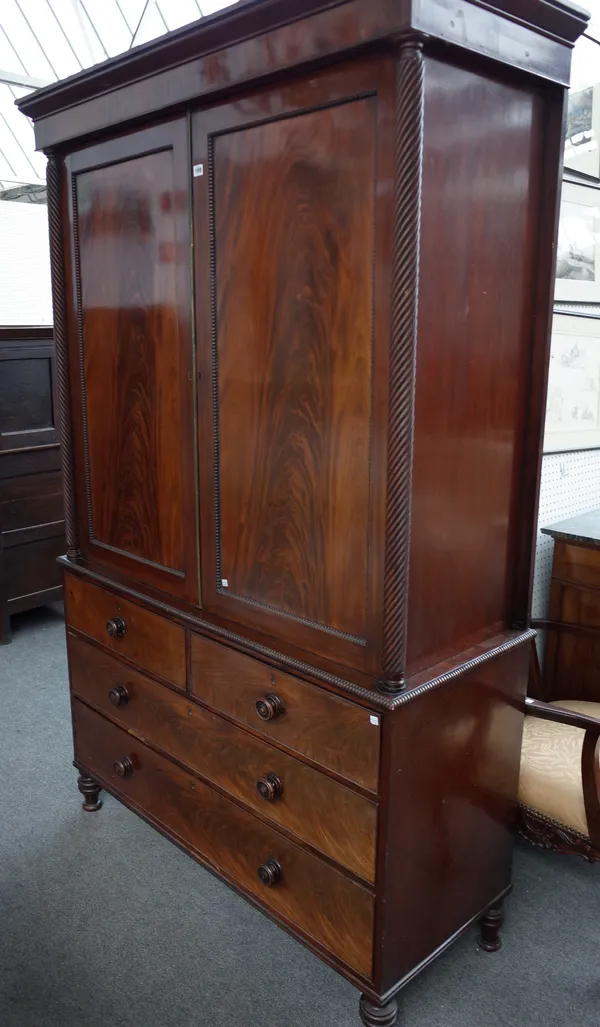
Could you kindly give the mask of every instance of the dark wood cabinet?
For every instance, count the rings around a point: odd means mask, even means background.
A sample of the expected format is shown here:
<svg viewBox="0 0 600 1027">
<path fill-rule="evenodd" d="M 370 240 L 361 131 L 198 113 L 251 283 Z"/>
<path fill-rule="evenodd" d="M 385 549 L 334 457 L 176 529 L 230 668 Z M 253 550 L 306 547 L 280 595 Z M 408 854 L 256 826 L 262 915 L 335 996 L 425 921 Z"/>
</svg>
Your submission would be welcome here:
<svg viewBox="0 0 600 1027">
<path fill-rule="evenodd" d="M 55 559 L 65 551 L 64 519 L 57 420 L 53 333 L 51 327 L 1 327 L 0 332 L 0 643 L 11 642 L 10 619 L 11 615 L 60 599 L 62 595 L 62 572 Z"/>
<path fill-rule="evenodd" d="M 550 625 L 556 628 L 547 632 L 540 694 L 536 697 L 548 702 L 573 699 L 594 702 L 600 702 L 600 676 L 598 672 L 600 652 L 600 511 L 596 510 L 570 517 L 540 530 L 554 539 L 554 548 L 548 614 Z"/>
<path fill-rule="evenodd" d="M 47 155 L 58 375 L 67 415 L 63 423 L 68 556 L 64 561 L 76 763 L 85 810 L 97 810 L 105 787 L 291 932 L 362 990 L 360 1014 L 366 1027 L 396 1023 L 398 991 L 476 919 L 483 920 L 483 948 L 494 950 L 510 874 L 530 631 L 531 573 L 545 397 L 564 101 L 572 46 L 586 25 L 585 15 L 561 2 L 460 0 L 458 5 L 357 0 L 249 0 L 20 101 Z"/>
</svg>

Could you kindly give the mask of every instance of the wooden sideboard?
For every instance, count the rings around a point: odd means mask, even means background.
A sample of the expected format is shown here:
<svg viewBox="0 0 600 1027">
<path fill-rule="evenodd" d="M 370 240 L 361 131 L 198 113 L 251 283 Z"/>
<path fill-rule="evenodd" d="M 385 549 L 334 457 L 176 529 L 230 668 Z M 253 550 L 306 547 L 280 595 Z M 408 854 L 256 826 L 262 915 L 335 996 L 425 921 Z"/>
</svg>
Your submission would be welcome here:
<svg viewBox="0 0 600 1027">
<path fill-rule="evenodd" d="M 59 445 L 57 434 L 54 347 L 52 327 L 0 327 L 0 643 L 10 642 L 10 615 L 62 598 L 62 574 L 56 558 L 66 550 Z"/>
<path fill-rule="evenodd" d="M 595 702 L 600 702 L 600 509 L 574 516 L 540 530 L 554 539 L 554 548 L 548 619 L 553 623 L 560 622 L 561 628 L 547 633 L 541 685 L 544 693 L 538 696 L 548 702 L 571 698 Z"/>
<path fill-rule="evenodd" d="M 474 921 L 482 921 L 481 947 L 494 951 L 510 878 L 527 668 L 533 547 L 543 427 L 565 95 L 573 43 L 587 24 L 586 14 L 557 0 L 455 0 L 249 0 L 18 101 L 48 158 L 48 196 L 66 507 L 65 593 L 76 763 L 85 811 L 97 811 L 104 787 L 256 905 L 361 989 L 360 1016 L 367 1027 L 397 1022 L 397 992 Z"/>
</svg>

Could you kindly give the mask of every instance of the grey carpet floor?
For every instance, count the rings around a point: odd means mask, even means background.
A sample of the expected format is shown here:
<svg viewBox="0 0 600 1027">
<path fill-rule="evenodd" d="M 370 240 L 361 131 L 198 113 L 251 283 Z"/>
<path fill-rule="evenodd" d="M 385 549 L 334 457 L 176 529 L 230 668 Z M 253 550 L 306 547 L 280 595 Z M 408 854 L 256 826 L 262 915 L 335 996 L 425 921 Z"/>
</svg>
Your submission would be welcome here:
<svg viewBox="0 0 600 1027">
<path fill-rule="evenodd" d="M 134 815 L 106 795 L 103 809 L 95 815 L 81 812 L 72 759 L 63 623 L 59 610 L 50 608 L 13 618 L 14 642 L 0 652 L 0 1027 L 282 1027 L 358 1027 L 357 994 L 350 985 Z M 591 867 L 574 858 L 542 853 L 517 843 L 513 896 L 509 899 L 503 949 L 493 956 L 477 951 L 473 929 L 407 989 L 403 999 L 403 1022 L 408 1027 L 552 1027 L 600 1025 L 600 866 Z"/>
</svg>

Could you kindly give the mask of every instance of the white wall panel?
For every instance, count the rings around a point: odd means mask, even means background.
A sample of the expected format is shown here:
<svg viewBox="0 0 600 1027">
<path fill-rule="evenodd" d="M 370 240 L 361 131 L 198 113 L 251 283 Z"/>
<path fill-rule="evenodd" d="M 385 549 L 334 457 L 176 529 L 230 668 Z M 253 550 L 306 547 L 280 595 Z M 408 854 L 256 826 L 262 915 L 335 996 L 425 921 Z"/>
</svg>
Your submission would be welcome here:
<svg viewBox="0 0 600 1027">
<path fill-rule="evenodd" d="M 52 318 L 47 209 L 45 205 L 6 201 L 0 203 L 0 325 L 51 325 Z"/>
<path fill-rule="evenodd" d="M 547 613 L 553 554 L 553 539 L 539 532 L 539 528 L 550 525 L 562 519 L 600 507 L 600 449 L 577 452 L 545 455 L 543 459 L 536 551 L 532 613 L 533 617 L 544 617 Z"/>
</svg>

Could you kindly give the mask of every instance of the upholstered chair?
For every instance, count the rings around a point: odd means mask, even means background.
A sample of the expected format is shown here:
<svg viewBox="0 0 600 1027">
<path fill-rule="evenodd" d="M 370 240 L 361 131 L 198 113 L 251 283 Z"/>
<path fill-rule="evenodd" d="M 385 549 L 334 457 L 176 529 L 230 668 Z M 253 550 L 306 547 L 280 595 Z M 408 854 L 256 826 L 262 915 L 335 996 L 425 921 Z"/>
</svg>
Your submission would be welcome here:
<svg viewBox="0 0 600 1027">
<path fill-rule="evenodd" d="M 545 702 L 531 696 L 527 700 L 520 773 L 518 826 L 520 833 L 536 846 L 580 855 L 592 862 L 600 859 L 600 702 L 580 701 L 574 699 Z M 540 675 L 537 652 L 533 643 L 529 693 L 543 694 L 543 679 Z M 562 630 L 568 626 L 543 622 L 544 628 Z"/>
</svg>

